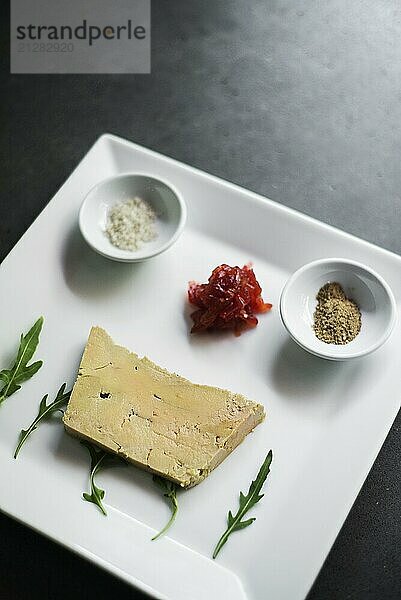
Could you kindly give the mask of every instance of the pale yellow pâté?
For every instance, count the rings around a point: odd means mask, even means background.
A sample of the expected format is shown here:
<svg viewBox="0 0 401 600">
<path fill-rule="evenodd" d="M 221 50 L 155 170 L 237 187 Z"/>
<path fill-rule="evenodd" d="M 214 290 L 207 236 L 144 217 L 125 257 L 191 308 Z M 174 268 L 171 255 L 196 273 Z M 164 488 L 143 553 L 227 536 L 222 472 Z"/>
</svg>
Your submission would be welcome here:
<svg viewBox="0 0 401 600">
<path fill-rule="evenodd" d="M 123 347 L 116 345 L 107 333 L 99 327 L 92 327 L 82 358 L 77 379 L 63 419 L 67 432 L 91 441 L 108 451 L 119 455 L 138 466 L 164 477 L 184 487 L 196 485 L 224 460 L 263 419 L 265 415 L 263 406 L 233 392 L 209 386 L 195 384 L 158 366 L 145 357 L 141 358 Z"/>
</svg>

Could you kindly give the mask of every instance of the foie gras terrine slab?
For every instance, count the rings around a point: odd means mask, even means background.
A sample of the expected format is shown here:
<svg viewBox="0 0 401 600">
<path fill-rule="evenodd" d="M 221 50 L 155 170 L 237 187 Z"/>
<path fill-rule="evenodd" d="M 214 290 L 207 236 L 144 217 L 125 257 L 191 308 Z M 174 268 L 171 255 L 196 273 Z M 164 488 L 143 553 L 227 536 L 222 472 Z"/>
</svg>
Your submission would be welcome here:
<svg viewBox="0 0 401 600">
<path fill-rule="evenodd" d="M 265 415 L 263 406 L 252 401 L 239 394 L 213 387 L 195 384 L 158 366 L 145 357 L 141 358 L 123 347 L 116 345 L 107 333 L 99 327 L 92 327 L 84 352 L 76 381 L 63 419 L 67 432 L 91 441 L 108 451 L 119 455 L 138 466 L 164 477 L 184 487 L 196 485 L 227 457 L 230 452 L 262 421 Z"/>
</svg>

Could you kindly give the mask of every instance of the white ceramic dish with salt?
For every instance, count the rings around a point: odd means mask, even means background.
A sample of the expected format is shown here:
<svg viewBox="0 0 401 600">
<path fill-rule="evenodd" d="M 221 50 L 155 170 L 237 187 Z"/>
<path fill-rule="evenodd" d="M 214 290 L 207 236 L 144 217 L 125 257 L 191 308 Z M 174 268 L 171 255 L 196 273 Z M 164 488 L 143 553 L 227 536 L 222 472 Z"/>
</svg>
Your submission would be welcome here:
<svg viewBox="0 0 401 600">
<path fill-rule="evenodd" d="M 152 175 L 141 173 L 124 173 L 104 180 L 94 186 L 85 197 L 79 213 L 79 224 L 82 235 L 91 248 L 106 258 L 121 262 L 140 262 L 160 254 L 172 246 L 181 233 L 185 225 L 187 212 L 185 203 L 179 192 L 171 184 Z M 127 250 L 119 248 L 112 244 L 106 232 L 108 217 L 112 208 L 117 204 L 125 202 L 136 197 L 141 198 L 152 208 L 157 217 L 155 222 L 156 238 L 144 243 L 136 250 Z"/>
</svg>

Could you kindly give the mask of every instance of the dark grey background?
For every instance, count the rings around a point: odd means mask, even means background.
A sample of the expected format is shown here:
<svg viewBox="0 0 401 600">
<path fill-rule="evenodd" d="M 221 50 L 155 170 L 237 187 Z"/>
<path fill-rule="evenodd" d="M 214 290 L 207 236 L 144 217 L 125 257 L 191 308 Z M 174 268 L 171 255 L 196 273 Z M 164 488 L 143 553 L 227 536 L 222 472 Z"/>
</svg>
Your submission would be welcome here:
<svg viewBox="0 0 401 600">
<path fill-rule="evenodd" d="M 399 218 L 401 206 L 401 7 L 398 0 L 336 0 L 300 2 L 293 0 L 154 0 L 152 8 L 152 75 L 133 76 L 34 76 L 8 75 L 8 14 L 1 19 L 2 94 L 0 260 L 6 255 L 94 141 L 103 132 L 113 132 L 264 194 L 272 198 L 401 254 Z M 400 518 L 400 422 L 398 418 L 307 600 L 397 600 L 401 597 Z M 140 598 L 128 587 L 57 546 L 0 515 L 0 597 L 5 600 L 66 599 Z"/>
</svg>

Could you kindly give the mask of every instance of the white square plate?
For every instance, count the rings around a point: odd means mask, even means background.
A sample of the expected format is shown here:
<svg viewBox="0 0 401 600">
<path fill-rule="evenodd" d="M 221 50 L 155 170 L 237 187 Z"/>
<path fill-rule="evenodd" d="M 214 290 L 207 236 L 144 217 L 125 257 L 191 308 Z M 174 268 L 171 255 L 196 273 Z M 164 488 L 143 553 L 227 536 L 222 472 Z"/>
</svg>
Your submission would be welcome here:
<svg viewBox="0 0 401 600">
<path fill-rule="evenodd" d="M 381 446 L 399 408 L 399 373 L 400 323 L 382 349 L 365 359 L 342 363 L 325 362 L 302 351 L 289 338 L 281 325 L 278 312 L 279 293 L 288 276 L 303 263 L 324 257 L 339 256 L 363 262 L 379 272 L 390 283 L 398 304 L 401 297 L 401 258 L 217 178 L 113 136 L 105 135 L 100 138 L 0 267 L 0 364 L 6 368 L 15 352 L 18 336 L 42 313 L 46 319 L 36 358 L 44 359 L 44 366 L 20 391 L 6 401 L 0 409 L 0 468 L 4 484 L 0 488 L 0 509 L 158 598 L 204 600 L 212 598 L 301 600 L 307 594 Z M 105 470 L 98 475 L 99 485 L 106 490 L 107 519 L 80 497 L 88 485 L 88 457 L 85 449 L 65 433 L 59 422 L 44 423 L 25 445 L 17 461 L 12 458 L 19 430 L 31 422 L 46 391 L 53 398 L 62 381 L 72 385 L 89 329 L 94 323 L 106 328 L 115 341 L 192 380 L 237 391 L 265 405 L 268 417 L 201 485 L 179 495 L 180 513 L 168 536 L 154 543 L 150 537 L 168 520 L 169 510 L 150 475 L 132 467 Z M 127 171 L 153 173 L 172 182 L 183 194 L 189 213 L 188 226 L 179 241 L 167 253 L 142 264 L 119 264 L 102 259 L 87 247 L 77 229 L 78 210 L 86 192 L 104 177 Z M 223 262 L 242 265 L 252 260 L 265 299 L 274 305 L 272 312 L 260 316 L 259 327 L 240 336 L 191 336 L 186 290 L 188 280 L 206 281 L 212 268 Z M 270 447 L 275 453 L 263 500 L 251 512 L 258 519 L 249 529 L 233 534 L 215 562 L 210 559 L 215 544 L 225 527 L 227 510 L 236 510 L 239 490 L 246 491 Z"/>
</svg>

